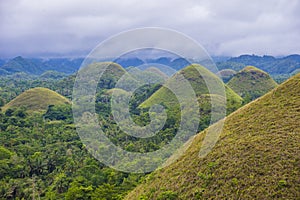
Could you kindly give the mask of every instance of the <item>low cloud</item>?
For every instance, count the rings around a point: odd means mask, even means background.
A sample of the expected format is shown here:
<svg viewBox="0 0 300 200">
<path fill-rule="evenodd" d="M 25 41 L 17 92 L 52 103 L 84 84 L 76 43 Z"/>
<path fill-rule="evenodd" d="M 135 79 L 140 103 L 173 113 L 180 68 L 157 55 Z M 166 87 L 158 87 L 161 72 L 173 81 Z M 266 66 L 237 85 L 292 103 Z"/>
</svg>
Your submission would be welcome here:
<svg viewBox="0 0 300 200">
<path fill-rule="evenodd" d="M 149 26 L 170 28 L 181 32 L 193 38 L 201 44 L 213 55 L 237 55 L 245 53 L 254 54 L 286 55 L 293 53 L 300 53 L 300 3 L 296 0 L 263 1 L 259 0 L 248 1 L 238 0 L 206 0 L 202 1 L 190 0 L 185 1 L 173 0 L 160 1 L 156 0 L 150 1 L 127 0 L 121 1 L 109 0 L 91 0 L 87 1 L 75 0 L 54 0 L 50 1 L 44 0 L 39 1 L 33 0 L 0 1 L 0 57 L 11 57 L 19 55 L 30 56 L 84 56 L 103 40 L 122 31 L 134 28 L 149 27 Z"/>
</svg>

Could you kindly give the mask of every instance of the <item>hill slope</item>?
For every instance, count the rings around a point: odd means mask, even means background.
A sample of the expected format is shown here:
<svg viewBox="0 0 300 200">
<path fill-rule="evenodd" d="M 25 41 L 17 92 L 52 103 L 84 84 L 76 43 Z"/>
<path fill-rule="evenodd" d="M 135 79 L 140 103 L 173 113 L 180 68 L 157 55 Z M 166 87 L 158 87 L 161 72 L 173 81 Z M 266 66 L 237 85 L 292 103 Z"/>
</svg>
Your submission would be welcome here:
<svg viewBox="0 0 300 200">
<path fill-rule="evenodd" d="M 199 151 L 206 131 L 201 132 L 194 138 L 190 147 L 181 158 L 174 163 L 167 167 L 157 171 L 149 175 L 145 182 L 140 185 L 127 196 L 127 199 L 233 199 L 297 199 L 300 195 L 300 145 L 300 129 L 299 125 L 300 115 L 300 74 L 298 74 L 264 96 L 245 106 L 235 112 L 226 118 L 224 127 L 219 140 L 213 150 L 204 158 L 199 158 Z"/>
<path fill-rule="evenodd" d="M 261 96 L 268 92 L 277 86 L 277 83 L 265 72 L 255 67 L 251 66 L 248 66 L 233 76 L 228 83 L 228 86 L 233 89 L 236 93 L 245 98 L 252 100 Z"/>
<path fill-rule="evenodd" d="M 41 88 L 40 87 L 36 88 L 30 89 L 24 92 L 11 101 L 2 108 L 3 111 L 7 110 L 8 108 L 12 108 L 24 106 L 29 111 L 46 111 L 49 105 L 68 104 L 71 102 L 66 98 L 59 94 L 51 90 L 46 88 Z"/>
</svg>

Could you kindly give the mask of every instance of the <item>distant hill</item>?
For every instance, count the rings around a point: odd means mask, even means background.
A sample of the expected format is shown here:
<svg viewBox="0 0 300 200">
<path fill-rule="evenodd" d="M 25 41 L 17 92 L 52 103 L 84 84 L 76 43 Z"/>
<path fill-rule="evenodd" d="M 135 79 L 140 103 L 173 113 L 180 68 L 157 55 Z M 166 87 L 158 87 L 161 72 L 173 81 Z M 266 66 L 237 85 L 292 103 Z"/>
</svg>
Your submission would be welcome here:
<svg viewBox="0 0 300 200">
<path fill-rule="evenodd" d="M 125 68 L 132 66 L 136 67 L 145 63 L 144 61 L 138 58 L 134 58 L 135 57 L 131 58 L 119 58 L 113 61 L 114 62 L 124 67 Z"/>
<path fill-rule="evenodd" d="M 144 64 L 148 64 L 152 63 L 165 65 L 170 67 L 176 70 L 179 70 L 191 64 L 185 59 L 183 58 L 177 58 L 173 59 L 168 57 L 161 57 L 154 59 L 150 59 L 142 60 L 138 58 L 133 57 L 131 58 L 119 58 L 113 61 L 114 62 L 118 64 L 119 64 L 125 68 L 133 66 L 133 67 L 137 67 Z"/>
<path fill-rule="evenodd" d="M 42 112 L 46 111 L 49 105 L 51 105 L 70 104 L 70 101 L 66 98 L 59 94 L 49 89 L 45 88 L 41 88 L 37 88 L 29 89 L 18 96 L 3 107 L 2 110 L 5 111 L 10 108 L 13 108 L 24 107 L 30 112 L 35 111 Z"/>
<path fill-rule="evenodd" d="M 40 75 L 39 78 L 46 79 L 61 79 L 67 76 L 65 75 L 67 74 L 65 74 L 61 72 L 53 71 L 49 70 L 51 71 L 47 71 Z"/>
<path fill-rule="evenodd" d="M 125 74 L 126 72 L 126 70 L 120 65 L 116 63 L 112 62 L 97 62 L 99 63 L 94 63 L 90 65 L 90 70 L 92 70 L 100 67 L 100 68 L 104 66 L 108 66 L 106 70 L 102 75 L 101 78 L 98 83 L 98 89 L 110 89 L 115 87 L 115 85 L 121 76 Z"/>
<path fill-rule="evenodd" d="M 156 63 L 160 64 L 167 65 L 169 66 L 172 60 L 171 58 L 167 57 L 161 57 L 157 59 L 148 59 L 147 58 L 146 63 Z"/>
<path fill-rule="evenodd" d="M 168 75 L 167 74 L 163 72 L 159 69 L 155 67 L 150 67 L 146 69 L 145 72 L 147 72 L 147 71 L 158 76 L 163 77 L 163 79 L 168 79 Z"/>
<path fill-rule="evenodd" d="M 32 75 L 40 75 L 47 71 L 54 71 L 61 72 L 67 74 L 71 74 L 77 71 L 79 68 L 83 60 L 82 58 L 73 59 L 63 58 L 47 59 L 47 60 L 32 58 L 24 58 L 20 56 L 19 56 L 5 62 L 4 61 L 0 62 L 0 75 L 15 74 L 13 73 L 23 72 Z"/>
<path fill-rule="evenodd" d="M 42 63 L 41 60 L 37 60 L 25 59 L 23 57 L 19 56 L 9 61 L 0 67 L 2 68 L 0 69 L 7 71 L 7 72 L 13 74 L 11 73 L 23 72 L 25 73 L 37 75 L 42 73 L 43 71 Z"/>
<path fill-rule="evenodd" d="M 227 69 L 231 69 L 238 71 L 249 65 L 255 66 L 265 71 L 273 76 L 282 74 L 287 75 L 300 68 L 300 55 L 294 54 L 296 55 L 290 55 L 285 57 L 277 58 L 270 56 L 243 55 L 236 57 L 228 58 L 230 57 L 213 57 L 219 70 Z M 50 58 L 46 59 L 32 58 L 26 58 L 19 56 L 9 60 L 0 59 L 0 74 L 1 76 L 18 72 L 24 72 L 28 74 L 39 75 L 47 71 L 55 71 L 67 74 L 74 74 L 79 68 L 84 59 L 85 58 Z M 113 61 L 125 68 L 132 66 L 136 67 L 145 64 L 154 63 L 166 65 L 174 69 L 179 70 L 191 64 L 185 58 L 172 58 L 163 56 L 158 58 L 148 59 L 141 59 L 137 57 L 119 58 Z M 193 62 L 198 63 L 195 59 Z"/>
<path fill-rule="evenodd" d="M 217 62 L 217 65 L 219 69 L 220 70 L 228 68 L 238 71 L 245 67 L 245 66 L 250 65 L 255 66 L 264 71 L 272 75 L 285 74 L 289 74 L 293 72 L 295 70 L 300 68 L 300 55 L 294 54 L 296 55 L 290 55 L 285 57 L 277 58 L 270 56 L 245 55 L 243 55 L 236 57 L 231 58 L 224 62 Z"/>
<path fill-rule="evenodd" d="M 52 59 L 44 60 L 43 63 L 43 67 L 44 71 L 54 71 L 61 72 L 67 74 L 72 74 L 76 72 L 78 70 L 82 63 L 84 59 L 82 58 L 68 59 L 70 58 L 50 58 Z"/>
<path fill-rule="evenodd" d="M 246 100 L 247 99 L 249 100 L 247 101 L 253 100 L 265 94 L 277 86 L 277 84 L 270 76 L 270 75 L 263 71 L 255 67 L 251 66 L 248 66 L 234 75 L 233 76 L 228 83 L 228 86 L 231 88 L 238 94 Z"/>
<path fill-rule="evenodd" d="M 213 57 L 219 70 L 228 69 L 232 69 L 236 71 L 240 71 L 245 67 L 249 65 L 255 66 L 260 69 L 272 75 L 289 74 L 296 70 L 300 68 L 300 55 L 294 54 L 295 55 L 290 55 L 283 57 L 276 57 L 265 55 L 266 56 L 248 55 L 241 55 L 237 57 Z M 171 67 L 174 69 L 179 70 L 191 64 L 186 59 L 182 58 L 177 58 L 173 59 L 166 57 L 161 57 L 156 59 L 146 60 L 142 60 L 138 58 L 132 57 L 134 58 L 121 58 L 114 61 L 119 64 L 126 68 L 130 66 L 134 66 L 136 67 L 143 64 L 150 63 L 154 63 L 163 64 Z M 197 63 L 197 61 L 195 60 L 192 62 Z"/>
<path fill-rule="evenodd" d="M 117 81 L 126 71 L 123 67 L 116 63 L 111 63 L 107 69 L 103 74 L 101 78 L 98 83 L 98 90 L 106 89 L 110 89 L 114 87 Z M 77 74 L 73 74 L 60 80 L 56 83 L 55 87 L 60 94 L 62 94 L 67 97 L 71 98 L 74 84 L 75 80 Z M 107 62 L 99 62 L 91 64 L 95 67 L 95 68 L 107 65 Z"/>
<path fill-rule="evenodd" d="M 300 195 L 300 161 L 299 157 L 300 129 L 299 123 L 300 117 L 299 113 L 300 103 L 299 95 L 300 93 L 300 73 L 267 94 L 260 98 L 241 108 L 226 118 L 223 130 L 217 143 L 210 153 L 204 158 L 199 158 L 199 152 L 205 135 L 207 130 L 203 131 L 193 138 L 189 147 L 183 156 L 170 165 L 154 172 L 146 177 L 145 181 L 130 193 L 125 199 L 131 200 L 140 199 L 260 199 L 298 199 Z"/>
<path fill-rule="evenodd" d="M 234 70 L 230 69 L 224 69 L 220 71 L 216 74 L 221 78 L 222 78 L 222 79 L 226 84 L 234 75 L 234 74 L 238 73 Z"/>
</svg>

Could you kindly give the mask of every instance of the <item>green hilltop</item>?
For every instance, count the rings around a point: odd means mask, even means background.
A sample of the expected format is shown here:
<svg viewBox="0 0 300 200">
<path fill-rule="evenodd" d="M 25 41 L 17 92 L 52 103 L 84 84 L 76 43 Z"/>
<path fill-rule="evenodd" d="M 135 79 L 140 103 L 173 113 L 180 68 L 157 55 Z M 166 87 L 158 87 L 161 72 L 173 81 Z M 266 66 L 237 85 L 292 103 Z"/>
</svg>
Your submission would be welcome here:
<svg viewBox="0 0 300 200">
<path fill-rule="evenodd" d="M 179 74 L 184 76 L 188 80 L 192 87 L 198 99 L 200 104 L 203 100 L 203 96 L 211 95 L 206 84 L 205 80 L 208 80 L 209 83 L 220 85 L 223 85 L 222 81 L 214 74 L 202 66 L 197 64 L 193 64 L 188 66 L 180 71 L 171 78 L 170 77 L 170 81 L 176 84 L 176 79 Z M 178 103 L 176 98 L 174 94 L 170 90 L 165 87 L 162 87 L 139 106 L 143 108 L 149 107 L 154 104 L 158 104 L 163 102 L 166 106 L 170 108 Z M 227 108 L 228 106 L 227 112 L 231 112 L 235 110 L 241 106 L 242 98 L 227 86 L 225 84 L 225 91 L 227 99 Z M 221 91 L 219 94 L 212 94 L 215 95 L 220 95 Z M 204 99 L 208 99 L 207 97 Z"/>
<path fill-rule="evenodd" d="M 154 172 L 146 177 L 145 181 L 125 197 L 130 200 L 139 199 L 298 199 L 300 195 L 300 160 L 299 156 L 300 142 L 299 110 L 300 106 L 299 96 L 300 92 L 300 74 L 298 74 L 265 95 L 246 105 L 233 113 L 226 118 L 224 126 L 217 143 L 210 153 L 204 158 L 199 158 L 199 152 L 204 138 L 207 132 L 207 129 L 195 136 L 191 142 L 191 144 L 183 156 L 170 165 Z"/>
<path fill-rule="evenodd" d="M 38 87 L 36 88 L 30 89 L 24 92 L 11 101 L 2 108 L 3 112 L 10 108 L 13 108 L 24 107 L 30 112 L 35 111 L 42 112 L 46 111 L 49 105 L 51 105 L 70 104 L 71 103 L 68 99 L 57 93 L 49 89 L 45 88 Z"/>
<path fill-rule="evenodd" d="M 277 86 L 277 83 L 273 80 L 269 74 L 253 66 L 247 66 L 242 70 L 237 73 L 231 78 L 227 84 L 231 88 L 248 102 L 257 98 L 265 94 Z"/>
<path fill-rule="evenodd" d="M 106 71 L 103 73 L 101 79 L 99 80 L 97 89 L 100 90 L 105 89 L 109 89 L 113 88 L 118 80 L 122 75 L 126 73 L 125 69 L 121 66 L 118 64 L 111 62 L 96 62 L 87 66 L 92 72 L 96 71 L 97 68 L 106 67 L 107 67 Z M 55 84 L 56 90 L 65 96 L 69 97 L 70 99 L 72 96 L 73 88 L 77 73 L 76 73 L 66 77 L 59 81 Z"/>
</svg>

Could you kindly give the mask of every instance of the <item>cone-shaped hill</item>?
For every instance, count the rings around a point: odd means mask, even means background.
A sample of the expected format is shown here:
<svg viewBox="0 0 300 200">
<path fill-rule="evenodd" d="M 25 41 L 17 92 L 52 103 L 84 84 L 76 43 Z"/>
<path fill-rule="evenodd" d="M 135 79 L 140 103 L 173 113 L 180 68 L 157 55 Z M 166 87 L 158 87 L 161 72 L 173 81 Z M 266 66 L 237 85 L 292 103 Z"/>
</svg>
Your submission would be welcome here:
<svg viewBox="0 0 300 200">
<path fill-rule="evenodd" d="M 45 88 L 38 87 L 36 88 L 30 89 L 24 92 L 11 101 L 2 108 L 3 112 L 10 108 L 24 107 L 30 112 L 36 111 L 41 112 L 46 111 L 49 105 L 51 105 L 70 104 L 69 100 L 63 96 L 49 89 Z"/>
<path fill-rule="evenodd" d="M 199 152 L 207 129 L 194 137 L 189 147 L 183 156 L 170 165 L 154 172 L 147 177 L 144 183 L 140 185 L 126 197 L 131 200 L 138 199 L 298 199 L 300 195 L 300 128 L 299 124 L 300 118 L 300 74 L 298 74 L 265 95 L 241 108 L 226 118 L 224 126 L 217 143 L 210 153 L 204 158 L 199 158 Z"/>
<path fill-rule="evenodd" d="M 234 75 L 230 80 L 227 85 L 231 88 L 238 94 L 242 97 L 246 99 L 248 99 L 248 101 L 253 100 L 265 94 L 277 86 L 277 84 L 270 76 L 270 75 L 263 71 L 255 67 L 251 66 L 247 66 L 242 70 Z"/>
<path fill-rule="evenodd" d="M 183 75 L 185 78 L 191 85 L 199 101 L 200 107 L 204 100 L 206 105 L 208 99 L 209 95 L 220 95 L 218 94 L 208 94 L 210 93 L 206 84 L 205 80 L 216 85 L 218 84 L 223 85 L 222 81 L 214 74 L 202 66 L 196 64 L 188 66 L 180 71 L 172 77 L 170 79 L 171 82 L 174 81 L 176 85 L 176 78 L 177 74 Z M 162 101 L 168 108 L 175 104 L 177 100 L 175 96 L 171 91 L 164 87 L 162 87 L 157 91 L 144 102 L 139 107 L 149 107 L 154 104 L 160 104 Z M 242 98 L 227 86 L 225 84 L 225 90 L 227 98 L 227 112 L 231 112 L 235 110 L 241 106 Z"/>
<path fill-rule="evenodd" d="M 92 74 L 94 70 L 95 71 L 98 71 L 95 69 L 99 68 L 108 67 L 102 75 L 100 80 L 98 80 L 98 90 L 106 89 L 110 89 L 114 87 L 116 83 L 121 76 L 126 73 L 126 71 L 123 67 L 118 64 L 111 62 L 98 62 L 88 65 L 89 71 L 90 69 Z M 77 74 L 73 74 L 61 80 L 56 84 L 56 88 L 58 88 L 58 91 L 68 97 L 72 97 L 73 88 L 76 77 Z"/>
</svg>

